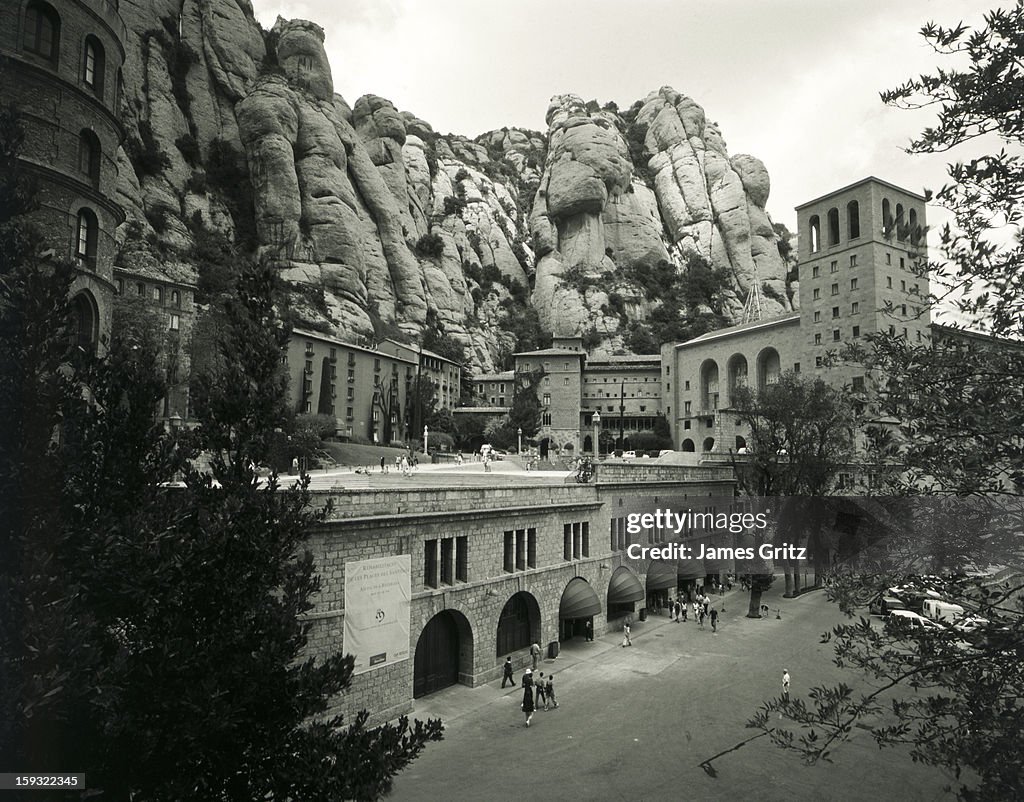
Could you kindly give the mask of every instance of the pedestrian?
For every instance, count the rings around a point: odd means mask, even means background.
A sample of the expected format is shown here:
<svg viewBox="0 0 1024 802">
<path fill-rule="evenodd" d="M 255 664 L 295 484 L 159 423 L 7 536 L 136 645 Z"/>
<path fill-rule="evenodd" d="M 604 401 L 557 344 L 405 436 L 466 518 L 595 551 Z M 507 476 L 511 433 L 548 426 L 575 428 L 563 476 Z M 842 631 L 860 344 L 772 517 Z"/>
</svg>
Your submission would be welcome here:
<svg viewBox="0 0 1024 802">
<path fill-rule="evenodd" d="M 291 468 L 291 473 L 297 475 L 299 472 L 299 461 L 297 457 L 292 459 Z"/>
<path fill-rule="evenodd" d="M 502 690 L 506 687 L 506 682 L 511 682 L 512 686 L 516 687 L 516 682 L 513 675 L 514 668 L 513 667 L 511 656 L 508 656 L 503 666 Z"/>
<path fill-rule="evenodd" d="M 382 473 L 386 473 L 386 458 L 382 455 L 380 458 L 380 465 L 381 471 Z"/>
<path fill-rule="evenodd" d="M 593 626 L 592 619 L 588 618 L 585 623 L 585 638 L 587 642 L 591 642 L 594 640 L 593 633 Z"/>
<path fill-rule="evenodd" d="M 546 707 L 546 682 L 544 678 L 544 672 L 540 672 L 539 677 L 535 683 L 535 708 L 539 710 L 543 702 Z"/>
<path fill-rule="evenodd" d="M 400 471 L 401 467 L 401 456 L 396 454 L 395 461 L 396 472 Z"/>
<path fill-rule="evenodd" d="M 534 683 L 533 678 L 533 674 L 532 669 L 527 668 L 524 672 L 522 682 L 523 687 L 528 687 L 532 688 Z"/>
<path fill-rule="evenodd" d="M 689 603 L 684 599 L 680 602 L 681 621 L 685 622 L 689 619 L 687 617 L 688 613 Z"/>
<path fill-rule="evenodd" d="M 782 687 L 782 700 L 784 704 L 789 704 L 790 680 L 790 675 L 787 668 L 783 668 Z"/>
<path fill-rule="evenodd" d="M 558 704 L 555 698 L 555 695 L 553 683 L 553 674 L 549 674 L 547 680 L 545 689 L 546 693 L 546 700 L 554 709 L 558 709 Z"/>
<path fill-rule="evenodd" d="M 540 657 L 541 651 L 540 647 L 538 643 L 534 642 L 530 648 L 530 652 L 532 660 L 532 669 L 536 670 L 538 666 L 538 662 Z"/>
<path fill-rule="evenodd" d="M 624 639 L 623 637 L 622 647 L 632 646 L 631 637 L 631 632 L 629 623 L 627 618 L 627 620 L 624 624 L 623 629 Z"/>
<path fill-rule="evenodd" d="M 718 610 L 713 607 L 710 611 L 710 616 L 711 626 L 714 634 L 717 634 Z"/>
<path fill-rule="evenodd" d="M 703 629 L 706 614 L 704 606 L 699 606 L 696 612 L 700 628 Z"/>
<path fill-rule="evenodd" d="M 525 726 L 529 727 L 535 709 L 534 696 L 532 687 L 527 685 L 524 677 L 524 691 L 521 710 L 525 713 Z"/>
</svg>

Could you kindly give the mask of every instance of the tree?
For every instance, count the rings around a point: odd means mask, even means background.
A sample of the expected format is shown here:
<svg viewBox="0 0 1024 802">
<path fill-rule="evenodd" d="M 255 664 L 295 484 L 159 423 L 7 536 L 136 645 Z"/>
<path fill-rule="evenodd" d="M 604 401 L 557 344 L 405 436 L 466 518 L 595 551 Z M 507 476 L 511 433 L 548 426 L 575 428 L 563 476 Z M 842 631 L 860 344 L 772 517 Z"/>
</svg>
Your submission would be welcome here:
<svg viewBox="0 0 1024 802">
<path fill-rule="evenodd" d="M 800 497 L 825 495 L 831 490 L 840 468 L 850 461 L 857 422 L 854 407 L 846 397 L 820 379 L 807 379 L 788 371 L 758 392 L 747 386 L 737 387 L 733 394 L 733 410 L 738 420 L 749 427 L 748 455 L 733 455 L 733 464 L 740 486 L 748 496 L 786 496 L 779 519 L 778 536 L 792 545 L 799 546 L 820 534 L 820 524 L 815 528 L 815 517 L 798 508 Z M 783 562 L 787 597 L 800 592 L 800 563 L 788 559 Z M 823 548 L 813 550 L 817 566 L 827 561 Z"/>
<path fill-rule="evenodd" d="M 397 375 L 392 375 L 390 381 L 379 380 L 374 389 L 374 394 L 372 404 L 374 414 L 380 416 L 375 421 L 375 433 L 380 435 L 380 445 L 388 445 L 397 439 L 399 434 L 397 429 L 402 416 Z"/>
</svg>

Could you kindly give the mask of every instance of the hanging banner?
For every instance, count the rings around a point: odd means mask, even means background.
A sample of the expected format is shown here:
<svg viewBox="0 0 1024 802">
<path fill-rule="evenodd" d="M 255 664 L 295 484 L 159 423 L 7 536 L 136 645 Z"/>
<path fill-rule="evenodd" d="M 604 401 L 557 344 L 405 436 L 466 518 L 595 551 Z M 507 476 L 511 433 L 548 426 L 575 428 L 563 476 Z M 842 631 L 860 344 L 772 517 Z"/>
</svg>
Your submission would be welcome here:
<svg viewBox="0 0 1024 802">
<path fill-rule="evenodd" d="M 359 674 L 401 661 L 409 659 L 410 639 L 411 561 L 410 554 L 345 563 L 345 582 L 344 651 L 355 658 L 354 674 Z"/>
</svg>

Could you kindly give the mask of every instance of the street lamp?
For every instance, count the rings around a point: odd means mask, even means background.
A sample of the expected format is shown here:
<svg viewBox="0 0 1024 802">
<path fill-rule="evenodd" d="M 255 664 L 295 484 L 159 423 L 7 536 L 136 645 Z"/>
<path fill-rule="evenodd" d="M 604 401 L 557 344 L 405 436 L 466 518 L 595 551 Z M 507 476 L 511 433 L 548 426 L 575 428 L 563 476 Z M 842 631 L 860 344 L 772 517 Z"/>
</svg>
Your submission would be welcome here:
<svg viewBox="0 0 1024 802">
<path fill-rule="evenodd" d="M 429 433 L 428 426 L 425 425 L 424 428 L 423 433 L 424 453 L 425 455 L 429 454 L 428 447 L 429 437 Z"/>
<path fill-rule="evenodd" d="M 593 431 L 593 449 L 595 458 L 600 456 L 600 430 L 601 418 L 599 410 L 595 412 L 592 418 Z"/>
<path fill-rule="evenodd" d="M 522 451 L 522 437 L 523 431 L 521 427 L 517 428 L 518 445 L 517 454 L 521 455 Z"/>
</svg>

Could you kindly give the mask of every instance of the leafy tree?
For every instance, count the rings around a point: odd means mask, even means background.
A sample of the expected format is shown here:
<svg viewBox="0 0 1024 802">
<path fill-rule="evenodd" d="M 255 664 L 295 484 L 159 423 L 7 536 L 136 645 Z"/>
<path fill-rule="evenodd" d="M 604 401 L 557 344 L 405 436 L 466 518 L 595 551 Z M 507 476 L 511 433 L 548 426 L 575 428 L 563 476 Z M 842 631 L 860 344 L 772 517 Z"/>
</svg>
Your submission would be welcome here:
<svg viewBox="0 0 1024 802">
<path fill-rule="evenodd" d="M 398 375 L 392 375 L 389 381 L 381 381 L 375 386 L 372 404 L 374 410 L 379 413 L 379 424 L 380 444 L 387 445 L 399 438 L 399 433 L 396 429 L 396 425 L 401 421 L 402 417 L 399 393 Z"/>
</svg>

